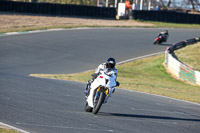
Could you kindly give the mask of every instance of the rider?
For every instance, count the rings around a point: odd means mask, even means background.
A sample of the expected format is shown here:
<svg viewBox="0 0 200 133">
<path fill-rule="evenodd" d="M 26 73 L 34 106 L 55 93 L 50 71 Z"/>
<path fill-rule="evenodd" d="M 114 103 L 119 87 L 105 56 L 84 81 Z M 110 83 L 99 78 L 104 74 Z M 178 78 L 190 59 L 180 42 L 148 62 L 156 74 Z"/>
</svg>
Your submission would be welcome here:
<svg viewBox="0 0 200 133">
<path fill-rule="evenodd" d="M 117 78 L 117 76 L 118 72 L 116 68 L 115 69 L 116 62 L 114 58 L 111 57 L 107 59 L 106 62 L 99 65 L 94 74 L 90 75 L 93 77 L 89 80 L 88 81 L 86 88 L 85 93 L 87 96 L 90 90 L 90 86 L 95 79 L 96 79 L 100 72 L 101 71 L 106 71 L 108 69 L 112 69 L 114 72 Z M 119 86 L 119 82 L 117 80 L 116 82 L 116 86 Z M 113 92 L 114 94 L 114 91 Z"/>
<path fill-rule="evenodd" d="M 166 31 L 163 31 L 158 34 L 158 36 L 162 36 L 164 42 L 166 42 L 169 36 L 168 31 L 169 30 L 164 30 Z"/>
</svg>

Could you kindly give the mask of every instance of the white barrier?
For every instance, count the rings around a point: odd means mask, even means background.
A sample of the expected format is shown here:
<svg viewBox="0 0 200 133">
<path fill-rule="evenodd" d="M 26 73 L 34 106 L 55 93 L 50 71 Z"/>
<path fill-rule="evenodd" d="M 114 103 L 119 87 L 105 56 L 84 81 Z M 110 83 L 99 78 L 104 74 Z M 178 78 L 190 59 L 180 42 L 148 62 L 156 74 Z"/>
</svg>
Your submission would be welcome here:
<svg viewBox="0 0 200 133">
<path fill-rule="evenodd" d="M 174 51 L 180 48 L 176 48 L 179 47 L 181 48 L 192 43 L 195 43 L 199 41 L 200 41 L 200 38 L 194 38 L 196 39 L 191 39 L 177 43 L 177 45 L 175 44 L 172 46 L 167 48 L 165 54 L 165 63 L 166 67 L 170 73 L 177 77 L 179 79 L 189 82 L 193 84 L 200 85 L 200 72 L 193 69 L 177 60 L 173 55 L 174 55 Z M 195 40 L 192 42 L 191 41 L 191 40 Z M 182 45 L 184 46 L 181 46 Z"/>
<path fill-rule="evenodd" d="M 199 86 L 200 84 L 200 72 L 196 71 L 195 72 L 196 78 L 196 82 Z"/>
<path fill-rule="evenodd" d="M 180 62 L 175 59 L 171 54 L 168 54 L 168 64 L 169 68 L 168 66 L 169 71 L 175 75 L 177 77 L 179 77 L 180 66 Z"/>
</svg>

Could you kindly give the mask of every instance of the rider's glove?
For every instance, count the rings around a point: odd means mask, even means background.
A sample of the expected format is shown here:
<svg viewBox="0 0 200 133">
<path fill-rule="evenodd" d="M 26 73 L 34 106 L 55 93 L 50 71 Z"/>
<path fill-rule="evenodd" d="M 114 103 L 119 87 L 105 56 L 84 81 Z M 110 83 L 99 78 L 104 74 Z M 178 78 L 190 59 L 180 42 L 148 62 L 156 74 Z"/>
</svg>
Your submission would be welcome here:
<svg viewBox="0 0 200 133">
<path fill-rule="evenodd" d="M 92 77 L 89 81 L 88 79 L 88 84 L 90 84 L 97 78 L 98 74 L 95 73 L 91 75 Z"/>
<path fill-rule="evenodd" d="M 120 86 L 120 84 L 117 80 L 116 82 L 116 86 Z"/>
<path fill-rule="evenodd" d="M 91 86 L 91 84 L 94 80 L 92 77 L 89 81 L 88 79 L 88 84 L 90 84 Z"/>
<path fill-rule="evenodd" d="M 95 73 L 91 75 L 93 79 L 96 79 L 98 75 L 99 74 Z"/>
</svg>

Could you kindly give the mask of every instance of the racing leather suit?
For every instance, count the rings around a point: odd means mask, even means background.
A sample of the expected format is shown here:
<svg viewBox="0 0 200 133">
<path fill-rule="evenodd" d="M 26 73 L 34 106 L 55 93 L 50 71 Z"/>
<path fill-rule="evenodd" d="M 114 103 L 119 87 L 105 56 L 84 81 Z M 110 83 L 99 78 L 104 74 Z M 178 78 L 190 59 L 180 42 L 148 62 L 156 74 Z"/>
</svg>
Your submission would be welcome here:
<svg viewBox="0 0 200 133">
<path fill-rule="evenodd" d="M 90 86 L 92 83 L 97 77 L 100 71 L 106 71 L 108 68 L 106 67 L 106 63 L 103 63 L 99 65 L 95 71 L 95 73 L 91 75 L 92 77 L 90 80 L 89 79 L 86 87 L 85 94 L 88 95 L 90 90 Z M 113 68 L 109 68 L 112 69 L 113 70 L 117 78 L 117 76 L 118 72 L 116 68 L 115 67 Z M 119 82 L 117 82 L 118 87 L 119 86 Z"/>
<path fill-rule="evenodd" d="M 169 35 L 164 32 L 161 32 L 157 35 L 160 36 L 160 34 L 163 38 L 163 41 L 166 42 L 168 38 Z"/>
</svg>

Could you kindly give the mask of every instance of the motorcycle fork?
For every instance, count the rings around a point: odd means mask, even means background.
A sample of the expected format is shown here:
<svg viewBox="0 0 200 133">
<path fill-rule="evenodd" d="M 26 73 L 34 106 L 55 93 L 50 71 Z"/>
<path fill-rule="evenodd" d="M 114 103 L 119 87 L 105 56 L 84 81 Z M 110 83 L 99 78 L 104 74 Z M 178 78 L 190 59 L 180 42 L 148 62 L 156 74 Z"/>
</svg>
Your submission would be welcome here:
<svg viewBox="0 0 200 133">
<path fill-rule="evenodd" d="M 96 102 L 99 96 L 99 94 L 101 87 L 102 86 L 98 87 L 96 91 L 95 90 L 95 95 L 94 99 Z"/>
<path fill-rule="evenodd" d="M 95 94 L 96 94 L 94 99 L 97 100 L 99 96 L 100 93 L 98 92 L 104 92 L 107 96 L 109 93 L 109 88 L 105 88 L 105 89 L 100 86 L 101 87 L 98 87 Z"/>
</svg>

